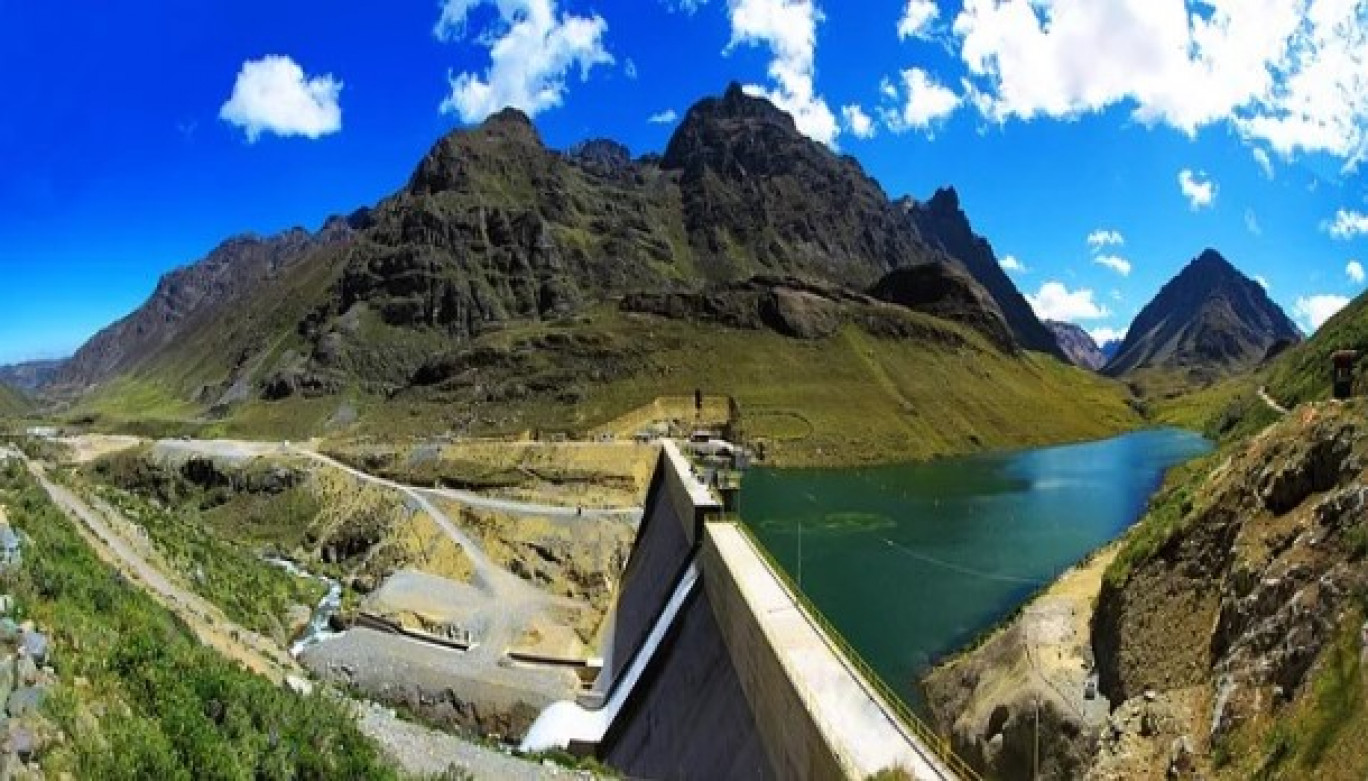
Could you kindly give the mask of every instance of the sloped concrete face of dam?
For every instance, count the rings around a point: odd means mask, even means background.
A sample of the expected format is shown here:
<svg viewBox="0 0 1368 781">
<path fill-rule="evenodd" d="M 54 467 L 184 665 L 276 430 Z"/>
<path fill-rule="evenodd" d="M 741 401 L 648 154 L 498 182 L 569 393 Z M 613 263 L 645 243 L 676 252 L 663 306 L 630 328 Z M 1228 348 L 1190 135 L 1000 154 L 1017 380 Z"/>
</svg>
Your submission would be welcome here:
<svg viewBox="0 0 1368 781">
<path fill-rule="evenodd" d="M 890 705 L 823 633 L 739 526 L 714 520 L 722 508 L 673 443 L 666 443 L 652 484 L 638 538 L 623 577 L 604 669 L 592 691 L 576 702 L 555 703 L 538 718 L 522 747 L 529 752 L 559 747 L 592 754 L 630 777 L 670 779 L 796 779 L 864 778 L 886 768 L 902 768 L 918 779 L 957 778 L 895 715 Z"/>
<path fill-rule="evenodd" d="M 652 778 L 772 779 L 776 778 L 738 677 L 704 589 L 693 594 L 669 635 L 657 650 L 635 693 L 606 735 L 600 751 L 605 762 L 633 777 Z"/>
</svg>

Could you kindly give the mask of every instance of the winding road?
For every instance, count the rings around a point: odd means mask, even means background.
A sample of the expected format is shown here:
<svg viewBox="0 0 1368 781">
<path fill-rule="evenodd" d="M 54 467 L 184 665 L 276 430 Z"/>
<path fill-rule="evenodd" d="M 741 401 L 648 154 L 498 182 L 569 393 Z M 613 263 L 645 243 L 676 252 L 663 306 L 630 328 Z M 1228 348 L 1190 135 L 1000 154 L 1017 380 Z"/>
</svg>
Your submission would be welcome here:
<svg viewBox="0 0 1368 781">
<path fill-rule="evenodd" d="M 1267 392 L 1266 386 L 1261 386 L 1258 390 L 1258 396 L 1262 402 L 1279 415 L 1287 415 L 1288 409 L 1284 407 L 1272 398 Z"/>
</svg>

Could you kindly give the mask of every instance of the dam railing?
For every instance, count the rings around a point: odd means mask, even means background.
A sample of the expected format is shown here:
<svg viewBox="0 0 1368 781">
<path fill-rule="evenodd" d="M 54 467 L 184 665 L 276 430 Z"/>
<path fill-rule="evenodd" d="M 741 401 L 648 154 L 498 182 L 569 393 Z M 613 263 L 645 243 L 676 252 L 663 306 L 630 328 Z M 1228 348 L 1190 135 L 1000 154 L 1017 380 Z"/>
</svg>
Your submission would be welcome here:
<svg viewBox="0 0 1368 781">
<path fill-rule="evenodd" d="M 732 513 L 719 513 L 708 517 L 707 521 L 731 524 L 741 532 L 811 622 L 818 628 L 847 664 L 851 665 L 889 713 L 948 769 L 958 777 L 967 781 L 982 781 L 982 775 L 955 753 L 949 740 L 923 721 L 865 660 L 860 654 L 797 585 L 786 570 L 741 519 L 739 515 Z"/>
</svg>

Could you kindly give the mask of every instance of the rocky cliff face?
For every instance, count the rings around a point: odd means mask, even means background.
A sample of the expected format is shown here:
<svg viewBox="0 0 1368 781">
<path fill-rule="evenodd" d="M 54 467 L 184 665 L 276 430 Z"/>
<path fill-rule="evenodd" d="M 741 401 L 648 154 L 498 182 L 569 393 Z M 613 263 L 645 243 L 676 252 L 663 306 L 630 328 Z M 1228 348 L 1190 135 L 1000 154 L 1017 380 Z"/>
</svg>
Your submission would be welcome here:
<svg viewBox="0 0 1368 781">
<path fill-rule="evenodd" d="M 1094 620 L 1094 646 L 1103 690 L 1120 708 L 1103 746 L 1100 769 L 1143 763 L 1142 755 L 1173 761 L 1168 742 L 1185 745 L 1187 754 L 1207 754 L 1244 729 L 1264 729 L 1301 707 L 1321 707 L 1309 684 L 1326 663 L 1327 650 L 1343 631 L 1355 631 L 1368 589 L 1368 566 L 1364 559 L 1368 525 L 1368 404 L 1305 407 L 1255 437 L 1196 478 L 1163 498 L 1132 541 L 1127 566 L 1113 569 L 1101 591 Z M 1135 729 L 1152 709 L 1168 720 L 1162 730 L 1154 715 L 1145 735 L 1132 734 L 1125 713 L 1136 716 Z M 1162 750 L 1144 753 L 1142 738 L 1163 742 Z"/>
<path fill-rule="evenodd" d="M 1085 330 L 1072 323 L 1047 320 L 1043 322 L 1054 335 L 1060 347 L 1071 362 L 1078 366 L 1093 370 L 1100 370 L 1107 360 L 1102 350 Z"/>
<path fill-rule="evenodd" d="M 815 276 L 861 289 L 893 268 L 936 260 L 936 254 L 905 227 L 895 206 L 853 158 L 839 156 L 796 131 L 792 118 L 764 99 L 748 96 L 734 83 L 721 98 L 705 99 L 690 109 L 670 141 L 660 165 L 677 176 L 689 243 L 706 278 L 728 281 L 763 273 Z"/>
<path fill-rule="evenodd" d="M 922 241 L 952 258 L 986 289 L 996 302 L 1018 343 L 1026 348 L 1065 358 L 1052 333 L 1041 323 L 1028 303 L 1002 269 L 989 242 L 973 230 L 961 206 L 958 194 L 953 187 L 939 189 L 929 201 L 921 203 L 904 199 L 900 204 L 908 220 Z"/>
<path fill-rule="evenodd" d="M 1215 250 L 1209 249 L 1192 261 L 1141 310 L 1130 328 L 1119 352 L 1106 366 L 1104 372 L 1115 377 L 1143 369 L 1164 369 L 1204 373 L 1213 377 L 1232 370 L 1247 369 L 1261 362 L 1273 345 L 1281 340 L 1300 341 L 1301 335 L 1295 325 L 1267 295 L 1262 286 L 1239 272 Z"/>
</svg>

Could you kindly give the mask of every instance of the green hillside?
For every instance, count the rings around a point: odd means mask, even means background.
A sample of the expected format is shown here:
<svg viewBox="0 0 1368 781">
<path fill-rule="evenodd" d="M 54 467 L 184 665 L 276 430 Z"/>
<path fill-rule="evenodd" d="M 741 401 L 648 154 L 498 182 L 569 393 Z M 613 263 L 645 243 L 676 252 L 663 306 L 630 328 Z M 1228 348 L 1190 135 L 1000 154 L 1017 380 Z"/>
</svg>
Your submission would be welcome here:
<svg viewBox="0 0 1368 781">
<path fill-rule="evenodd" d="M 32 407 L 32 401 L 20 392 L 4 384 L 0 384 L 0 418 L 10 418 L 19 416 L 29 411 Z"/>
<path fill-rule="evenodd" d="M 1360 376 L 1357 393 L 1368 392 L 1368 381 L 1363 378 L 1364 368 L 1368 366 L 1368 294 L 1360 296 L 1323 325 L 1311 339 L 1282 355 L 1274 364 L 1268 383 L 1268 392 L 1286 406 L 1304 402 L 1330 398 L 1332 390 L 1331 356 L 1336 350 L 1357 349 L 1360 354 L 1358 365 Z"/>
<path fill-rule="evenodd" d="M 181 366 L 119 380 L 92 395 L 72 416 L 99 427 L 155 434 L 301 438 L 322 434 L 432 437 L 450 431 L 478 434 L 514 434 L 538 430 L 581 434 L 661 396 L 690 395 L 694 389 L 734 396 L 742 406 L 748 436 L 765 439 L 776 462 L 791 465 L 872 463 L 1100 437 L 1141 425 L 1123 385 L 1037 353 L 1004 353 L 970 328 L 909 311 L 899 315 L 917 334 L 904 338 L 877 335 L 853 322 L 825 339 L 801 340 L 776 333 L 624 313 L 601 306 L 574 322 L 526 324 L 478 338 L 453 359 L 480 365 L 465 377 L 384 396 L 358 387 L 338 396 L 247 401 L 221 421 L 203 416 L 205 409 L 176 400 L 185 380 Z"/>
</svg>

